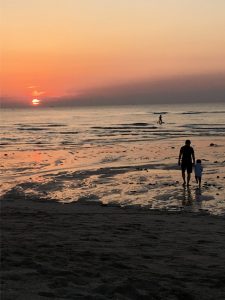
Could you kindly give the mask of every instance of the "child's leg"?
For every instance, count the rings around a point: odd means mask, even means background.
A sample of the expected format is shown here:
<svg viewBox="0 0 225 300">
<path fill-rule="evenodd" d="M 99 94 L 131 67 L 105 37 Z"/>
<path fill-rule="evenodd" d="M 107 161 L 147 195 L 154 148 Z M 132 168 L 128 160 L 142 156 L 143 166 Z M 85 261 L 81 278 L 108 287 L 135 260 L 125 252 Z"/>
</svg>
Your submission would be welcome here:
<svg viewBox="0 0 225 300">
<path fill-rule="evenodd" d="M 195 175 L 196 183 L 198 183 L 198 177 L 196 176 Z"/>
</svg>

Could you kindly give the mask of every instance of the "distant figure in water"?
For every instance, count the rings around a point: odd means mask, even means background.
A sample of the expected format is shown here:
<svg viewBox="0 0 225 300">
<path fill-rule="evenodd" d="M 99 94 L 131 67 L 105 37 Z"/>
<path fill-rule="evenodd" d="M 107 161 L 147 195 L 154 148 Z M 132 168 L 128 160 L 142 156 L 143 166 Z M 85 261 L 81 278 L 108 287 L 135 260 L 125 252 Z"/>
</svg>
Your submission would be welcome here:
<svg viewBox="0 0 225 300">
<path fill-rule="evenodd" d="M 192 160 L 194 165 L 195 163 L 195 158 L 194 149 L 189 145 L 191 145 L 191 141 L 190 140 L 186 140 L 185 143 L 185 145 L 181 147 L 179 155 L 178 164 L 181 168 L 183 181 L 183 185 L 184 187 L 186 183 L 185 172 L 186 170 L 187 172 L 187 186 L 189 186 L 192 170 Z"/>
<path fill-rule="evenodd" d="M 163 123 L 162 119 L 162 115 L 160 114 L 158 122 L 160 125 Z"/>
<path fill-rule="evenodd" d="M 201 162 L 201 160 L 199 159 L 196 160 L 195 169 L 195 178 L 197 183 L 198 183 L 200 189 L 201 185 L 201 181 L 203 168 Z"/>
</svg>

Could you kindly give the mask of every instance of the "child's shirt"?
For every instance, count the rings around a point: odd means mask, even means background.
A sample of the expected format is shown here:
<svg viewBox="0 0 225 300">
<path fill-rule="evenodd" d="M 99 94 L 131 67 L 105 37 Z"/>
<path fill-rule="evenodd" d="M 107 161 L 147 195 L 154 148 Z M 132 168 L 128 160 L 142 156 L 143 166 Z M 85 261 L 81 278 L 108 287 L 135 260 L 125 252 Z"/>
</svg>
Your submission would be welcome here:
<svg viewBox="0 0 225 300">
<path fill-rule="evenodd" d="M 203 168 L 201 164 L 200 163 L 196 163 L 195 166 L 195 176 L 197 177 L 201 177 L 202 175 Z"/>
</svg>

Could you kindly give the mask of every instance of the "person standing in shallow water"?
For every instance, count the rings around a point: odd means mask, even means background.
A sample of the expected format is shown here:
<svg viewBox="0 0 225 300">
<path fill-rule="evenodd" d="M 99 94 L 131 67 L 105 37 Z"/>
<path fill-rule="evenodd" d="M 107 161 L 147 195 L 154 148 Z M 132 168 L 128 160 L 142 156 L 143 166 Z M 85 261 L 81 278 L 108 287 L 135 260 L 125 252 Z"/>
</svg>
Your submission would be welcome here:
<svg viewBox="0 0 225 300">
<path fill-rule="evenodd" d="M 194 165 L 195 163 L 195 158 L 194 149 L 189 145 L 191 145 L 191 141 L 190 140 L 186 140 L 185 143 L 185 145 L 181 147 L 179 155 L 178 164 L 181 168 L 183 181 L 183 185 L 184 187 L 187 181 L 187 187 L 188 185 L 189 187 L 192 170 L 193 163 Z M 187 180 L 186 182 L 185 171 L 187 171 Z"/>
<path fill-rule="evenodd" d="M 161 126 L 163 122 L 162 119 L 162 115 L 160 114 L 158 122 Z"/>
</svg>

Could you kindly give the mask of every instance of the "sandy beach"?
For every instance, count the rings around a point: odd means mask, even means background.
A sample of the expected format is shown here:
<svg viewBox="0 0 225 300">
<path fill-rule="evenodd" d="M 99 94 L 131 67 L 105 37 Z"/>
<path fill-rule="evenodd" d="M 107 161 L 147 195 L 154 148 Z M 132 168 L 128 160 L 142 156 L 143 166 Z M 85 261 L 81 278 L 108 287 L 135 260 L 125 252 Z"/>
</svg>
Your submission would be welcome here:
<svg viewBox="0 0 225 300">
<path fill-rule="evenodd" d="M 184 108 L 179 112 L 171 109 L 163 117 L 167 122 L 165 126 L 157 127 L 155 121 L 163 107 L 144 107 L 137 111 L 133 108 L 89 111 L 66 110 L 62 112 L 53 109 L 40 115 L 25 111 L 5 111 L 0 156 L 2 173 L 0 186 L 1 190 L 1 299 L 6 300 L 83 299 L 105 299 L 126 300 L 133 299 L 180 300 L 225 299 L 225 205 L 224 190 L 225 175 L 224 110 L 222 106 L 217 112 L 213 107 L 210 114 L 197 108 L 194 112 Z M 187 138 L 191 139 L 197 158 L 202 160 L 203 168 L 202 186 L 200 190 L 192 174 L 190 187 L 183 187 L 178 158 L 180 148 Z M 102 112 L 108 116 L 102 121 Z M 203 122 L 204 117 L 208 123 Z"/>
<path fill-rule="evenodd" d="M 135 207 L 124 208 L 90 203 L 86 201 L 68 204 L 19 198 L 12 198 L 1 201 L 2 225 L 1 223 L 2 257 L 1 270 L 2 291 L 1 300 L 17 299 L 19 300 L 30 299 L 141 299 L 225 299 L 225 218 L 198 213 L 152 211 Z"/>
</svg>

